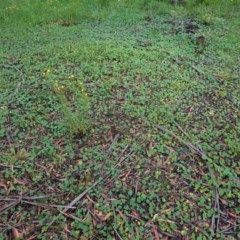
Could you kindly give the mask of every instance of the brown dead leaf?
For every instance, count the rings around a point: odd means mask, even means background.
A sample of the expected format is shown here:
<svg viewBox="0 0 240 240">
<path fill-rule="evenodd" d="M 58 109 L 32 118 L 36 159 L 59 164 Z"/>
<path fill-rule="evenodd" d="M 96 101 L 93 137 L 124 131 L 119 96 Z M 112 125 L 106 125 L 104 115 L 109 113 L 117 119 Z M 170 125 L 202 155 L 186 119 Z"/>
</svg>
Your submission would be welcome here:
<svg viewBox="0 0 240 240">
<path fill-rule="evenodd" d="M 6 184 L 5 186 L 5 184 L 0 182 L 0 187 L 3 187 L 6 192 L 8 189 Z"/>
<path fill-rule="evenodd" d="M 64 229 L 64 230 L 66 233 L 70 233 L 70 229 L 69 229 L 67 224 L 65 224 Z"/>
<path fill-rule="evenodd" d="M 95 218 L 93 218 L 93 226 L 97 226 L 98 223 L 97 222 Z"/>
<path fill-rule="evenodd" d="M 128 218 L 120 211 L 119 210 L 119 215 L 124 219 Z"/>
<path fill-rule="evenodd" d="M 24 185 L 28 182 L 27 181 L 26 179 L 21 179 L 13 178 L 14 182 L 20 184 L 20 185 Z"/>
<path fill-rule="evenodd" d="M 137 213 L 134 209 L 132 212 L 132 215 L 136 217 L 136 218 L 140 218 L 140 217 L 138 213 L 138 211 Z"/>
<path fill-rule="evenodd" d="M 155 240 L 160 240 L 159 235 L 157 229 L 155 225 L 151 226 L 153 227 L 153 231 L 154 237 Z"/>
<path fill-rule="evenodd" d="M 104 218 L 101 220 L 106 221 L 107 221 L 113 214 L 111 211 L 110 213 L 106 214 Z"/>
<path fill-rule="evenodd" d="M 94 211 L 94 215 L 98 217 L 100 219 L 102 219 L 104 216 L 102 212 L 103 211 L 95 210 Z"/>
<path fill-rule="evenodd" d="M 91 203 L 96 204 L 96 202 L 95 201 L 91 199 L 89 195 L 86 195 L 86 196 Z"/>
<path fill-rule="evenodd" d="M 25 240 L 35 240 L 37 237 L 37 235 L 33 235 L 31 236 Z"/>
<path fill-rule="evenodd" d="M 112 141 L 113 140 L 113 136 L 112 129 L 109 129 L 108 133 L 107 134 L 107 141 Z"/>
<path fill-rule="evenodd" d="M 13 240 L 14 239 L 18 239 L 22 237 L 22 234 L 20 233 L 19 232 L 15 227 L 12 227 Z"/>
<path fill-rule="evenodd" d="M 114 214 L 112 212 L 105 214 L 103 212 L 96 210 L 95 209 L 94 213 L 101 221 L 105 221 L 109 219 L 109 217 L 110 217 Z"/>
<path fill-rule="evenodd" d="M 231 212 L 229 212 L 229 214 L 230 216 L 235 218 L 240 219 L 240 216 L 235 214 Z"/>
<path fill-rule="evenodd" d="M 220 199 L 221 203 L 226 206 L 228 206 L 228 201 L 224 199 Z"/>
</svg>

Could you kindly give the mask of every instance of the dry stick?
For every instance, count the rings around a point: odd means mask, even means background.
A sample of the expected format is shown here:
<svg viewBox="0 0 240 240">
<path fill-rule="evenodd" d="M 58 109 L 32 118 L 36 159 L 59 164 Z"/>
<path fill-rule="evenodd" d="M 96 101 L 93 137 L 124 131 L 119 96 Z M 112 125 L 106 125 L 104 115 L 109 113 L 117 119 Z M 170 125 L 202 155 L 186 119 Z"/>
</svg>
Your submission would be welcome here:
<svg viewBox="0 0 240 240">
<path fill-rule="evenodd" d="M 205 75 L 207 74 L 202 70 L 194 65 L 189 63 L 188 65 L 200 74 Z M 164 51 L 171 55 L 174 55 L 174 53 L 169 51 Z"/>
<path fill-rule="evenodd" d="M 187 64 L 192 68 L 198 73 L 201 75 L 207 76 L 206 72 L 204 72 L 204 71 L 193 64 L 189 64 L 191 63 Z M 169 54 L 174 55 L 174 53 L 169 51 L 165 51 Z M 216 76 L 212 75 L 212 78 L 213 76 L 216 80 Z"/>
<path fill-rule="evenodd" d="M 135 151 L 130 151 L 127 155 L 126 157 L 125 157 L 120 161 L 116 164 L 115 164 L 111 170 L 115 169 L 116 167 L 120 165 L 123 161 L 127 160 L 134 152 Z M 126 146 L 125 150 L 123 150 L 123 152 L 121 154 L 122 157 L 123 153 L 128 147 L 128 144 L 127 147 Z M 109 175 L 104 181 L 108 180 L 106 179 L 110 177 Z M 120 156 L 119 160 L 121 158 Z"/>
<path fill-rule="evenodd" d="M 228 232 L 230 229 L 240 227 L 240 224 L 236 224 L 238 225 L 234 225 L 224 230 L 220 231 L 219 230 L 219 234 L 223 233 L 227 234 L 225 233 L 230 233 L 230 234 L 233 232 Z"/>
<path fill-rule="evenodd" d="M 26 196 L 22 196 L 22 199 L 25 200 L 35 200 L 49 198 L 54 197 L 58 197 L 63 195 L 65 194 L 58 194 L 54 195 L 48 194 L 50 195 L 36 196 L 30 197 Z"/>
<path fill-rule="evenodd" d="M 0 164 L 0 167 L 10 168 L 14 168 L 21 169 L 22 167 L 12 165 Z"/>
<path fill-rule="evenodd" d="M 215 234 L 219 232 L 220 216 L 220 214 L 221 210 L 220 212 L 219 197 L 218 190 L 216 187 L 214 190 L 215 203 L 214 204 L 214 213 L 212 217 L 212 222 L 211 226 L 212 230 L 211 236 L 213 237 Z"/>
<path fill-rule="evenodd" d="M 120 160 L 121 158 L 126 150 L 127 150 L 129 146 L 128 143 L 121 153 L 119 157 Z M 132 152 L 127 155 L 128 157 Z M 118 163 L 115 165 L 116 166 Z"/>
<path fill-rule="evenodd" d="M 107 159 L 112 153 L 113 147 L 116 145 L 120 136 L 120 134 L 116 134 L 116 135 L 112 141 L 112 142 L 108 150 L 107 151 L 106 155 L 105 155 Z M 105 161 L 102 165 L 102 170 L 105 164 Z M 102 177 L 102 172 L 101 175 Z"/>
<path fill-rule="evenodd" d="M 123 240 L 120 235 L 115 228 L 114 230 L 116 234 L 120 240 Z"/>
<path fill-rule="evenodd" d="M 100 183 L 102 179 L 100 179 L 97 181 L 91 186 L 84 191 L 67 205 L 67 207 L 65 207 L 63 211 L 60 212 L 65 213 L 69 210 L 69 208 L 73 206 L 79 201 L 93 188 L 99 183 Z"/>
<path fill-rule="evenodd" d="M 205 72 L 194 65 L 193 64 L 189 64 L 190 68 L 191 67 L 199 73 L 199 74 L 206 75 Z"/>
<path fill-rule="evenodd" d="M 206 158 L 206 153 L 202 151 L 198 148 L 196 147 L 192 144 L 188 142 L 187 142 L 172 132 L 165 128 L 159 125 L 156 125 L 156 126 L 158 129 L 163 131 L 167 133 L 178 140 L 179 141 L 185 145 L 190 149 L 195 151 L 197 153 L 203 158 Z"/>
<path fill-rule="evenodd" d="M 1 196 L 0 199 L 0 201 L 16 201 L 18 199 L 14 198 L 6 198 Z"/>
<path fill-rule="evenodd" d="M 174 120 L 174 123 L 185 136 L 189 138 L 190 137 L 188 133 L 176 122 Z M 198 144 L 195 145 L 199 148 L 197 149 L 200 149 L 202 152 L 202 149 L 200 145 Z"/>
<path fill-rule="evenodd" d="M 0 214 L 1 214 L 6 211 L 13 207 L 14 207 L 20 203 L 25 203 L 36 206 L 45 207 L 63 207 L 68 208 L 68 207 L 69 206 L 55 205 L 43 204 L 32 202 L 23 199 L 32 199 L 32 200 L 36 199 L 40 199 L 48 197 L 49 196 L 35 197 L 25 197 L 19 196 L 16 198 L 5 198 L 0 196 L 0 201 L 13 201 L 2 208 L 0 210 Z M 69 208 L 74 209 L 76 208 L 74 207 L 69 207 Z"/>
<path fill-rule="evenodd" d="M 93 185 L 88 188 L 83 192 L 79 195 L 62 210 L 64 211 L 60 211 L 60 212 L 55 219 L 54 219 L 48 224 L 48 228 L 49 227 L 59 218 L 61 214 L 65 215 L 65 213 L 79 201 L 93 188 L 99 183 L 100 183 L 102 179 L 98 179 L 100 180 L 96 181 Z"/>
<path fill-rule="evenodd" d="M 61 211 L 58 211 L 67 217 L 75 220 L 79 222 L 83 223 L 83 220 L 71 214 L 65 213 Z"/>
<path fill-rule="evenodd" d="M 113 204 L 112 207 L 114 219 L 114 223 L 116 223 L 116 214 Z M 120 240 L 123 240 L 120 235 L 115 228 L 114 230 L 116 234 Z"/>
<path fill-rule="evenodd" d="M 114 146 L 117 142 L 120 136 L 120 134 L 116 134 L 116 135 L 113 140 L 111 145 L 107 151 L 108 155 L 107 153 L 107 156 L 111 154 L 112 151 Z"/>
<path fill-rule="evenodd" d="M 8 205 L 3 207 L 3 208 L 0 209 L 0 214 L 4 212 L 13 207 L 14 207 L 20 203 L 22 199 L 21 198 L 20 196 L 19 199 L 17 199 L 13 202 L 9 204 Z"/>
<path fill-rule="evenodd" d="M 179 129 L 182 133 L 188 137 L 189 137 L 189 133 L 188 135 L 187 133 L 178 123 L 174 121 L 174 123 Z"/>
<path fill-rule="evenodd" d="M 47 198 L 60 196 L 64 194 L 59 194 L 57 195 L 48 195 L 31 197 L 25 196 L 9 196 L 8 198 L 1 196 L 0 197 L 0 201 L 14 201 L 20 198 L 22 199 L 20 200 L 34 200 L 43 199 Z"/>
<path fill-rule="evenodd" d="M 166 235 L 170 237 L 172 237 L 176 239 L 176 235 L 170 234 L 172 233 L 165 232 L 161 230 L 160 231 L 161 233 Z M 153 227 L 153 224 L 151 223 L 146 223 L 147 226 L 149 226 Z"/>
<path fill-rule="evenodd" d="M 219 193 L 217 188 L 215 188 L 216 198 L 217 212 L 217 227 L 216 225 L 217 228 L 216 229 L 218 234 L 220 222 L 220 218 L 221 214 L 220 216 L 221 213 L 219 201 Z"/>
<path fill-rule="evenodd" d="M 70 207 L 61 205 L 49 204 L 44 204 L 32 202 L 24 200 L 21 201 L 24 203 L 25 203 L 36 206 L 43 207 L 55 207 L 53 208 L 63 207 L 71 209 L 75 209 L 77 207 Z"/>
<path fill-rule="evenodd" d="M 96 185 L 102 181 L 104 181 L 108 179 L 111 175 L 110 173 L 109 175 L 107 175 L 104 179 L 100 179 L 93 184 L 93 185 L 88 188 L 77 197 L 69 204 L 67 206 L 62 212 L 64 212 L 64 213 L 68 211 L 69 207 L 72 207 L 74 205 L 86 195 L 89 191 L 90 190 L 96 186 Z M 117 163 L 112 170 L 118 165 Z M 124 160 L 127 158 L 122 159 Z M 120 164 L 122 162 L 121 160 Z"/>
</svg>

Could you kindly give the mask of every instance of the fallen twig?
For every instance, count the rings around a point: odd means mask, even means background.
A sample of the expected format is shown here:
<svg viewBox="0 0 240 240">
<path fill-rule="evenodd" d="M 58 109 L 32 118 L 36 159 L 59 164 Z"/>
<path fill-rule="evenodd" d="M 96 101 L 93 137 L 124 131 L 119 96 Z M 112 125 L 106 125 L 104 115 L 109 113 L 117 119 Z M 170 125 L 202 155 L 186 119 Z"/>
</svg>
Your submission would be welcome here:
<svg viewBox="0 0 240 240">
<path fill-rule="evenodd" d="M 62 211 L 58 211 L 61 213 L 65 216 L 67 217 L 75 220 L 82 223 L 85 222 L 83 220 L 73 215 L 74 214 L 65 213 Z"/>
<path fill-rule="evenodd" d="M 116 229 L 114 229 L 114 230 L 116 234 L 120 240 L 123 240 L 119 233 L 118 233 Z"/>
<path fill-rule="evenodd" d="M 120 136 L 120 134 L 116 134 L 113 140 L 112 141 L 112 142 L 106 153 L 105 157 L 106 156 L 107 159 L 112 153 L 113 147 L 116 145 Z M 103 162 L 101 169 L 103 169 L 105 164 L 105 162 Z M 101 173 L 102 178 L 103 176 L 103 174 Z"/>
<path fill-rule="evenodd" d="M 201 150 L 192 144 L 188 142 L 187 142 L 178 136 L 174 133 L 167 129 L 159 125 L 156 125 L 156 126 L 158 129 L 163 131 L 167 133 L 178 140 L 180 142 L 187 146 L 190 150 L 192 150 L 197 153 L 203 158 L 206 158 L 207 157 L 205 152 Z"/>
<path fill-rule="evenodd" d="M 174 120 L 174 123 L 179 129 L 182 133 L 188 137 L 189 137 L 189 136 L 185 130 L 176 122 Z"/>
<path fill-rule="evenodd" d="M 15 201 L 14 201 L 9 204 L 8 204 L 2 208 L 0 210 L 0 214 L 1 214 L 11 208 L 14 207 L 20 203 L 22 199 L 21 198 L 20 196 L 19 199 L 15 199 Z"/>
<path fill-rule="evenodd" d="M 65 207 L 63 211 L 60 212 L 65 213 L 70 209 L 68 208 L 71 208 L 73 206 L 83 198 L 87 193 L 99 183 L 103 180 L 101 179 L 100 179 L 97 181 L 91 186 L 84 191 L 78 196 L 73 200 Z"/>
<path fill-rule="evenodd" d="M 174 123 L 178 128 L 186 137 L 190 138 L 189 134 L 176 122 L 174 120 Z M 197 146 L 199 150 L 201 150 L 202 153 L 203 151 L 200 145 L 198 144 L 195 145 Z"/>
<path fill-rule="evenodd" d="M 62 195 L 63 194 L 59 194 L 57 195 L 51 195 L 35 196 L 31 197 L 25 196 L 8 196 L 8 198 L 1 196 L 0 197 L 0 202 L 1 200 L 4 201 L 14 201 L 20 198 L 22 199 L 20 200 L 35 200 L 47 198 L 54 197 Z"/>
<path fill-rule="evenodd" d="M 13 169 L 14 168 L 21 169 L 22 167 L 12 165 L 0 164 L 0 167 L 10 168 Z"/>
<path fill-rule="evenodd" d="M 194 65 L 193 64 L 189 64 L 190 68 L 191 67 L 195 70 L 200 74 L 205 75 L 205 72 Z"/>
<path fill-rule="evenodd" d="M 107 151 L 107 155 L 108 157 L 111 153 L 113 149 L 114 145 L 116 145 L 116 143 L 117 143 L 120 136 L 120 134 L 116 134 L 113 140 L 111 145 Z"/>
<path fill-rule="evenodd" d="M 65 215 L 65 213 L 79 201 L 93 188 L 99 183 L 100 183 L 102 179 L 100 179 L 93 184 L 93 185 L 88 188 L 83 192 L 79 195 L 66 206 L 65 207 L 62 212 L 61 210 L 60 212 L 55 219 L 52 220 L 48 225 L 49 228 L 61 215 L 61 214 Z"/>
<path fill-rule="evenodd" d="M 235 228 L 240 227 L 240 224 L 236 224 L 238 225 L 234 225 L 224 230 L 217 232 L 221 234 L 222 233 L 226 233 L 224 234 L 230 233 L 231 234 L 234 232 L 228 232 L 229 230 Z"/>
<path fill-rule="evenodd" d="M 221 210 L 220 212 L 219 197 L 218 190 L 216 187 L 214 190 L 214 200 L 215 198 L 214 207 L 214 213 L 212 217 L 212 221 L 211 225 L 212 231 L 211 235 L 212 237 L 217 233 L 219 232 L 220 216 L 220 214 Z"/>
<path fill-rule="evenodd" d="M 24 200 L 21 201 L 24 203 L 25 203 L 36 206 L 43 207 L 48 207 L 61 208 L 65 207 L 65 209 L 74 209 L 77 207 L 67 206 L 60 205 L 50 204 L 45 204 L 32 202 Z"/>
</svg>

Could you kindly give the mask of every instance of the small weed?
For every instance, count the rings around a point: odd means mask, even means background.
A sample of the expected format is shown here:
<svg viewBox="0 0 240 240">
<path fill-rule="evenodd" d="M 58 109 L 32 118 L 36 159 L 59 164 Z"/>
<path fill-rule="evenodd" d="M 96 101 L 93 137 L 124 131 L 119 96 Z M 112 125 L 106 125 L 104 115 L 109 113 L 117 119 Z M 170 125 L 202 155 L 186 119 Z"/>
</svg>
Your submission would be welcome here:
<svg viewBox="0 0 240 240">
<path fill-rule="evenodd" d="M 73 74 L 68 78 L 69 82 L 63 83 L 65 85 L 61 85 L 56 79 L 54 83 L 53 90 L 60 102 L 60 107 L 65 119 L 68 129 L 71 134 L 85 133 L 90 127 L 89 115 L 90 107 L 90 101 L 86 91 L 85 90 L 82 82 L 76 81 Z"/>
</svg>

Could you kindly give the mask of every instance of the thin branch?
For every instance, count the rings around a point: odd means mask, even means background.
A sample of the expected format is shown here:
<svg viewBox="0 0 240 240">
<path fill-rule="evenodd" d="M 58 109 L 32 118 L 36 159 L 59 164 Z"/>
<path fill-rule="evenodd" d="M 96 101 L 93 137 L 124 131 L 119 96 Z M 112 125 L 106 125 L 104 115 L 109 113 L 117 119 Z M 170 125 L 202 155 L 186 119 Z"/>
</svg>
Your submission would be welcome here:
<svg viewBox="0 0 240 240">
<path fill-rule="evenodd" d="M 232 234 L 234 232 L 228 232 L 229 230 L 237 227 L 240 227 L 240 224 L 236 224 L 238 225 L 234 225 L 224 230 L 217 232 L 219 233 L 223 233 L 227 234 L 228 233 Z"/>
<path fill-rule="evenodd" d="M 119 234 L 115 228 L 114 230 L 116 234 L 120 240 L 123 240 L 121 236 Z"/>
<path fill-rule="evenodd" d="M 186 137 L 190 138 L 189 134 L 175 121 L 174 122 L 174 123 L 178 128 Z M 203 151 L 200 145 L 198 144 L 195 145 L 199 148 L 197 149 L 201 150 L 203 153 Z"/>
<path fill-rule="evenodd" d="M 193 68 L 195 70 L 200 74 L 202 75 L 206 75 L 204 71 L 192 64 L 189 64 L 189 66 Z"/>
<path fill-rule="evenodd" d="M 10 168 L 13 169 L 14 168 L 21 169 L 22 167 L 12 165 L 0 164 L 0 167 Z M 10 141 L 11 143 L 11 140 Z"/>
<path fill-rule="evenodd" d="M 36 196 L 31 197 L 25 196 L 22 197 L 23 200 L 35 200 L 49 198 L 54 197 L 58 197 L 63 195 L 65 194 L 57 194 L 55 195 L 50 195 Z"/>
<path fill-rule="evenodd" d="M 128 214 L 124 214 L 127 216 L 138 220 L 142 222 L 144 221 L 138 217 L 134 216 L 136 215 Z"/>
<path fill-rule="evenodd" d="M 108 157 L 111 153 L 113 149 L 114 145 L 116 145 L 116 143 L 117 143 L 120 136 L 120 134 L 116 134 L 113 140 L 111 145 L 107 151 L 107 155 Z"/>
<path fill-rule="evenodd" d="M 83 220 L 73 215 L 74 214 L 65 213 L 62 211 L 59 212 L 61 213 L 67 217 L 75 220 L 82 223 L 85 222 Z"/>
<path fill-rule="evenodd" d="M 197 153 L 203 158 L 206 158 L 207 157 L 205 152 L 202 151 L 198 148 L 192 144 L 188 142 L 187 142 L 178 136 L 174 133 L 167 129 L 159 125 L 156 125 L 156 126 L 158 129 L 167 133 L 178 140 L 180 142 L 187 146 L 190 150 L 192 150 Z"/>
<path fill-rule="evenodd" d="M 22 202 L 32 205 L 42 207 L 52 207 L 56 208 L 60 207 L 62 208 L 64 207 L 70 209 L 76 209 L 76 207 L 73 207 L 69 206 L 71 207 L 64 205 L 65 206 L 61 205 L 49 204 L 44 204 L 32 202 L 24 200 L 22 200 Z"/>
<path fill-rule="evenodd" d="M 0 201 L 14 201 L 20 198 L 23 200 L 35 200 L 48 198 L 52 197 L 56 197 L 64 194 L 59 194 L 57 195 L 52 195 L 36 196 L 31 197 L 25 196 L 9 196 L 8 198 L 1 196 L 0 197 Z"/>
<path fill-rule="evenodd" d="M 219 232 L 219 228 L 221 212 L 220 208 L 219 199 L 219 195 L 218 190 L 216 187 L 214 190 L 214 200 L 215 198 L 214 207 L 214 213 L 212 217 L 212 222 L 211 226 L 212 230 L 212 237 L 217 233 Z"/>
<path fill-rule="evenodd" d="M 65 213 L 73 206 L 83 198 L 87 193 L 99 183 L 103 180 L 101 179 L 99 179 L 99 180 L 95 182 L 95 183 L 84 191 L 73 200 L 66 206 L 62 212 Z"/>
<path fill-rule="evenodd" d="M 14 207 L 20 203 L 22 199 L 21 200 L 21 196 L 19 199 L 15 199 L 15 201 L 11 202 L 13 203 L 8 204 L 2 208 L 0 210 L 0 214 L 1 214 L 6 211 Z"/>
<path fill-rule="evenodd" d="M 179 129 L 182 133 L 188 137 L 189 137 L 189 133 L 188 135 L 187 133 L 178 123 L 174 121 L 174 123 Z"/>
</svg>

